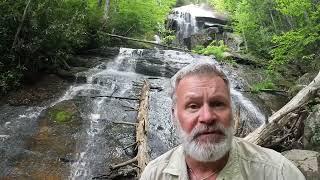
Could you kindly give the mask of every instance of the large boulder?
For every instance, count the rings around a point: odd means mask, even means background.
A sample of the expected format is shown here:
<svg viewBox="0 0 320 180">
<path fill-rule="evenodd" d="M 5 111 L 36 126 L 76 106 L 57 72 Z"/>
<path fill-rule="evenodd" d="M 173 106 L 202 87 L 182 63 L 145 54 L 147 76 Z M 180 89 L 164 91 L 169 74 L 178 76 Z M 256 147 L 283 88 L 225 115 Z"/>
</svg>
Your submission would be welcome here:
<svg viewBox="0 0 320 180">
<path fill-rule="evenodd" d="M 314 106 L 313 111 L 308 117 L 305 122 L 304 135 L 303 141 L 305 148 L 312 150 L 320 151 L 320 106 L 319 104 Z"/>
<path fill-rule="evenodd" d="M 301 90 L 305 87 L 316 77 L 317 73 L 316 72 L 312 72 L 310 73 L 306 73 L 303 75 L 297 80 L 295 85 L 291 87 L 290 86 L 289 93 L 292 97 L 294 96 Z"/>
<path fill-rule="evenodd" d="M 319 180 L 320 174 L 320 153 L 318 152 L 306 150 L 301 150 L 293 149 L 295 150 L 286 151 L 282 153 L 285 157 L 294 163 L 301 171 L 305 176 L 307 180 Z"/>
<path fill-rule="evenodd" d="M 26 149 L 29 153 L 19 159 L 11 173 L 12 177 L 19 179 L 23 179 L 27 177 L 31 179 L 65 179 L 69 176 L 70 170 L 70 165 L 75 159 L 77 153 L 76 142 L 83 124 L 83 120 L 80 115 L 78 103 L 71 100 L 58 103 L 54 106 L 49 108 L 42 113 L 39 118 L 39 125 L 37 131 L 26 143 Z"/>
</svg>

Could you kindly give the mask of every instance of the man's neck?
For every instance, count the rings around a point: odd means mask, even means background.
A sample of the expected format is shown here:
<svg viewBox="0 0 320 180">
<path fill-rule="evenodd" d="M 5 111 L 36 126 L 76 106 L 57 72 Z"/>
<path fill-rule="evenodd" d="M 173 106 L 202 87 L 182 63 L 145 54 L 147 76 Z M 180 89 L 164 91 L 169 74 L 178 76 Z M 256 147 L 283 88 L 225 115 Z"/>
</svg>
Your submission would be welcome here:
<svg viewBox="0 0 320 180">
<path fill-rule="evenodd" d="M 191 171 L 197 175 L 199 177 L 204 177 L 209 174 L 211 174 L 214 172 L 218 173 L 220 171 L 224 168 L 227 163 L 229 157 L 229 153 L 227 153 L 227 154 L 218 160 L 217 161 L 209 162 L 204 162 L 198 161 L 187 155 L 186 156 L 185 158 L 187 166 L 191 169 Z"/>
</svg>

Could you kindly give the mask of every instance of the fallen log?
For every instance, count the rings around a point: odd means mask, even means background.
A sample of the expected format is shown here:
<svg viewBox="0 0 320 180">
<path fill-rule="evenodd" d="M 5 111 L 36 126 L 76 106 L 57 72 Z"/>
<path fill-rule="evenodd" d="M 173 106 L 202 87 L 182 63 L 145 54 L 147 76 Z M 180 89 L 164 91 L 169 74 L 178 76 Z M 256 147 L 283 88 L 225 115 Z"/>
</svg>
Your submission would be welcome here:
<svg viewBox="0 0 320 180">
<path fill-rule="evenodd" d="M 123 97 L 117 96 L 103 95 L 98 95 L 96 96 L 90 96 L 90 98 L 98 98 L 102 97 L 111 98 L 117 99 L 132 100 L 140 100 L 137 98 Z"/>
<path fill-rule="evenodd" d="M 105 35 L 117 38 L 128 40 L 139 42 L 150 44 L 157 45 L 155 46 L 160 46 L 165 48 L 175 50 L 187 52 L 190 52 L 190 50 L 186 49 L 184 49 L 176 47 L 169 46 L 167 45 L 159 44 L 155 42 L 143 40 L 136 39 L 127 37 L 114 34 L 106 33 L 104 33 Z"/>
<path fill-rule="evenodd" d="M 138 124 L 136 123 L 129 122 L 119 121 L 113 121 L 114 124 L 123 124 L 135 126 Z"/>
<path fill-rule="evenodd" d="M 246 140 L 255 144 L 261 145 L 263 146 L 270 135 L 274 132 L 280 129 L 286 124 L 292 120 L 292 112 L 300 108 L 304 105 L 308 103 L 312 98 L 316 96 L 320 88 L 320 71 L 318 74 L 310 84 L 304 88 L 284 106 L 278 111 L 271 116 L 268 120 L 268 124 L 264 124 L 262 125 L 254 131 L 246 136 L 245 138 Z"/>
<path fill-rule="evenodd" d="M 149 157 L 147 149 L 147 138 L 148 120 L 149 100 L 150 89 L 150 85 L 147 80 L 146 82 L 145 80 L 142 90 L 139 108 L 138 117 L 138 125 L 136 129 L 136 142 L 138 142 L 138 152 L 136 158 L 137 156 L 138 166 L 138 171 L 137 173 L 138 179 L 146 166 L 149 161 Z"/>
<path fill-rule="evenodd" d="M 284 90 L 270 89 L 259 89 L 258 92 L 274 93 L 279 94 L 288 94 L 288 92 Z M 239 92 L 243 92 L 256 93 L 256 91 L 254 90 L 243 90 Z"/>
<path fill-rule="evenodd" d="M 137 155 L 133 158 L 125 162 L 119 164 L 111 165 L 111 169 L 115 169 L 137 162 L 137 166 L 136 171 L 138 179 L 149 161 L 149 157 L 147 149 L 147 137 L 148 121 L 149 99 L 150 89 L 150 85 L 148 81 L 144 81 L 143 87 L 142 87 L 139 106 L 137 118 L 136 133 Z"/>
</svg>

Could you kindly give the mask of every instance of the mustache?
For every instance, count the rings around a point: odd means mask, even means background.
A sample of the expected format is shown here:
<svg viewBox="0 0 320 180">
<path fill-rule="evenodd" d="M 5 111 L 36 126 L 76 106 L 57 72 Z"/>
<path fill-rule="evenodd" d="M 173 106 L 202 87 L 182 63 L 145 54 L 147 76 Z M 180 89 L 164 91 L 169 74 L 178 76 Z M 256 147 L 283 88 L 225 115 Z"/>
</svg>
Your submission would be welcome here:
<svg viewBox="0 0 320 180">
<path fill-rule="evenodd" d="M 210 126 L 201 124 L 195 127 L 190 134 L 191 141 L 192 140 L 194 140 L 201 135 L 206 134 L 212 133 L 216 133 L 220 134 L 224 136 L 226 136 L 227 132 L 227 129 L 220 123 L 215 123 L 217 124 L 209 125 Z"/>
</svg>

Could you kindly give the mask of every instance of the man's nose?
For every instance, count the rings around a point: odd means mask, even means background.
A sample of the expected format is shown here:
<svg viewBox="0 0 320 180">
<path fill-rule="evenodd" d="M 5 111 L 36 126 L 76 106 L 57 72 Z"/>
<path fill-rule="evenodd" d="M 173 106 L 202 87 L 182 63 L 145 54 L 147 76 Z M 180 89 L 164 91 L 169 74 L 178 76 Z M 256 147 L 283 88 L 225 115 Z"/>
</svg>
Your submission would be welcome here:
<svg viewBox="0 0 320 180">
<path fill-rule="evenodd" d="M 206 124 L 210 124 L 214 123 L 215 119 L 216 119 L 216 115 L 214 111 L 212 110 L 208 104 L 204 104 L 201 108 L 201 110 L 199 112 L 199 122 L 202 123 Z"/>
</svg>

